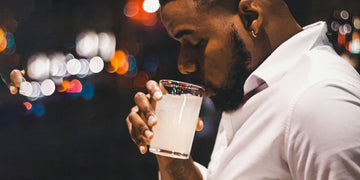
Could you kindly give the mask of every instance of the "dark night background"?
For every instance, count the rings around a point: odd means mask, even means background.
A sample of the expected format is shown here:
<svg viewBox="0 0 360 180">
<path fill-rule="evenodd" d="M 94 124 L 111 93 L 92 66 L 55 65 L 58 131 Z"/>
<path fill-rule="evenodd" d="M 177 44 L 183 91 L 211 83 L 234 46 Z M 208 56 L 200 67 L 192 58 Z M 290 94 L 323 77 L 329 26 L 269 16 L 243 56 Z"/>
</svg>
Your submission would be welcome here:
<svg viewBox="0 0 360 180">
<path fill-rule="evenodd" d="M 0 179 L 157 179 L 157 166 L 155 158 L 150 152 L 142 156 L 131 140 L 125 122 L 125 118 L 133 105 L 133 95 L 142 88 L 134 85 L 132 78 L 108 73 L 104 69 L 101 73 L 78 79 L 82 82 L 92 84 L 95 92 L 94 97 L 90 99 L 58 92 L 32 103 L 44 107 L 45 114 L 40 116 L 27 112 L 23 104 L 28 99 L 20 95 L 10 95 L 5 84 L 0 82 Z M 178 52 L 178 44 L 167 35 L 160 22 L 154 27 L 145 27 L 132 22 L 124 15 L 123 10 L 126 0 L 0 0 L 0 23 L 8 24 L 8 30 L 14 34 L 16 42 L 16 52 L 20 58 L 19 62 L 11 67 L 26 67 L 26 61 L 32 55 L 39 52 L 48 53 L 54 51 L 59 51 L 65 53 L 74 53 L 76 35 L 85 30 L 93 30 L 97 32 L 109 31 L 115 34 L 117 42 L 117 49 L 126 49 L 128 53 L 136 57 L 138 69 L 148 74 L 150 79 L 158 80 L 164 78 L 187 80 L 177 71 L 176 60 Z M 326 20 L 330 16 L 334 9 L 345 9 L 355 14 L 359 11 L 360 3 L 354 0 L 335 0 L 327 1 L 323 0 L 315 1 L 307 0 L 303 1 L 288 1 L 289 5 L 300 24 L 305 25 L 320 20 Z M 196 134 L 192 152 L 193 159 L 204 165 L 208 164 L 217 129 L 220 113 L 214 110 L 208 104 L 201 113 L 205 121 L 205 130 Z M 157 58 L 159 63 L 156 71 L 147 72 L 146 61 L 148 57 Z M 2 61 L 0 65 L 5 67 L 7 62 Z"/>
</svg>

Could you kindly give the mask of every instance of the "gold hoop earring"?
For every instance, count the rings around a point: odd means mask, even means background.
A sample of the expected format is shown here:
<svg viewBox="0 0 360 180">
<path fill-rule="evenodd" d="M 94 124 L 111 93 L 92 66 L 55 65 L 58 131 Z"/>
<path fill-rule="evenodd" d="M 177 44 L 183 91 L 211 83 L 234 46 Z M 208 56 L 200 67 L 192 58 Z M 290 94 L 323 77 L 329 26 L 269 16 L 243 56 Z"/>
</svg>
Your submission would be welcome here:
<svg viewBox="0 0 360 180">
<path fill-rule="evenodd" d="M 251 33 L 254 38 L 256 38 L 258 35 L 253 31 L 255 30 L 251 30 Z"/>
</svg>

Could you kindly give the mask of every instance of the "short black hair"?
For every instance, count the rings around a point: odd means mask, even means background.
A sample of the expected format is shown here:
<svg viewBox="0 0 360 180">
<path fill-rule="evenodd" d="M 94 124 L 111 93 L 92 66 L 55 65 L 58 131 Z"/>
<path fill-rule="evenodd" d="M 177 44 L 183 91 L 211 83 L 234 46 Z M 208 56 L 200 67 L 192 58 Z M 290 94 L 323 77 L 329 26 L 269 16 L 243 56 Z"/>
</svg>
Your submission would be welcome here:
<svg viewBox="0 0 360 180">
<path fill-rule="evenodd" d="M 161 6 L 162 6 L 171 1 L 176 1 L 174 0 L 159 0 Z"/>
<path fill-rule="evenodd" d="M 199 4 L 212 4 L 218 1 L 219 0 L 193 0 L 193 1 L 198 3 Z M 168 3 L 169 2 L 174 1 L 176 0 L 159 0 L 161 6 L 162 6 Z M 242 0 L 233 0 L 237 3 L 238 3 Z"/>
</svg>

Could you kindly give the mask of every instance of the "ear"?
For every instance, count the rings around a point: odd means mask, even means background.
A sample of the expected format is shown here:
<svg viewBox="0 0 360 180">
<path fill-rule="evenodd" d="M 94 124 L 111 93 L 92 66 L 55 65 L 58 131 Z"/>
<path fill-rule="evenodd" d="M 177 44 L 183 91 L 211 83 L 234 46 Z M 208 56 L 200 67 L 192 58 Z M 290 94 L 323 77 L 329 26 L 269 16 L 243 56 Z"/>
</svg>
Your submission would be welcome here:
<svg viewBox="0 0 360 180">
<path fill-rule="evenodd" d="M 258 4 L 256 0 L 241 0 L 238 6 L 239 14 L 242 20 L 244 26 L 249 32 L 254 31 L 255 34 L 259 34 L 258 33 L 263 22 L 263 18 L 262 7 Z"/>
</svg>

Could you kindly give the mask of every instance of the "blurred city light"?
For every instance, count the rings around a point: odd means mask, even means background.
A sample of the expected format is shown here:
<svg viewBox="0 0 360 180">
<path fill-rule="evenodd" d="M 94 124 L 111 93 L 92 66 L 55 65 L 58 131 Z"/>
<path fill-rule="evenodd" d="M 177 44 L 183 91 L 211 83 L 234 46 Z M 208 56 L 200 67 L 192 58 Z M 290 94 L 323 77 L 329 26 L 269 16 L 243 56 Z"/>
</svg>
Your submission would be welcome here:
<svg viewBox="0 0 360 180">
<path fill-rule="evenodd" d="M 355 28 L 358 30 L 360 30 L 360 18 L 358 17 L 354 17 L 353 23 Z"/>
<path fill-rule="evenodd" d="M 147 1 L 139 0 L 128 0 L 128 5 L 124 11 L 125 16 L 126 16 L 138 23 L 140 23 L 145 26 L 150 26 L 148 27 L 154 26 L 157 22 L 158 18 L 155 12 L 160 8 L 156 7 L 158 6 L 158 0 L 145 0 Z M 153 13 L 148 13 L 151 12 Z"/>
<path fill-rule="evenodd" d="M 112 56 L 115 52 L 116 48 L 116 39 L 114 34 L 112 33 L 107 33 L 103 32 L 98 34 L 98 40 L 99 56 L 105 61 L 110 61 L 110 60 Z"/>
<path fill-rule="evenodd" d="M 22 82 L 21 82 L 20 86 L 19 91 L 20 94 L 27 97 L 31 95 L 33 90 L 32 87 L 31 83 L 26 81 Z"/>
<path fill-rule="evenodd" d="M 7 46 L 7 42 L 4 30 L 0 28 L 0 52 L 1 52 L 5 50 Z"/>
<path fill-rule="evenodd" d="M 32 92 L 30 96 L 28 96 L 28 99 L 32 101 L 35 101 L 42 96 L 41 91 L 41 87 L 40 83 L 36 81 L 32 81 L 31 84 L 32 88 Z"/>
<path fill-rule="evenodd" d="M 6 55 L 10 55 L 14 53 L 15 53 L 16 49 L 15 39 L 13 34 L 9 32 L 6 32 L 5 34 L 6 42 L 7 42 L 6 49 L 2 52 Z"/>
<path fill-rule="evenodd" d="M 44 115 L 46 110 L 45 109 L 44 105 L 42 104 L 36 103 L 38 104 L 34 104 L 31 109 L 26 112 L 31 113 L 32 113 L 39 117 Z"/>
<path fill-rule="evenodd" d="M 23 103 L 27 111 L 31 110 L 32 108 L 32 104 L 29 102 L 25 102 Z"/>
<path fill-rule="evenodd" d="M 133 83 L 134 85 L 134 87 L 139 88 L 144 88 L 146 86 L 146 82 L 150 80 L 149 76 L 146 72 L 142 71 L 138 73 L 134 79 Z"/>
<path fill-rule="evenodd" d="M 339 30 L 340 25 L 337 21 L 333 21 L 331 24 L 331 29 L 336 32 L 340 31 Z"/>
<path fill-rule="evenodd" d="M 88 75 L 90 69 L 89 67 L 89 63 L 87 59 L 81 59 L 79 60 L 80 64 L 81 64 L 79 74 L 78 72 L 78 77 L 82 77 L 81 78 L 86 76 L 87 75 Z"/>
<path fill-rule="evenodd" d="M 74 58 L 74 59 L 69 60 L 66 65 L 66 68 L 69 74 L 70 73 L 71 75 L 75 75 L 79 73 L 81 69 L 81 62 L 78 60 Z"/>
<path fill-rule="evenodd" d="M 82 95 L 85 99 L 89 100 L 93 98 L 95 93 L 95 89 L 93 84 L 90 82 L 87 82 L 83 83 L 83 88 L 81 92 Z"/>
<path fill-rule="evenodd" d="M 30 57 L 30 58 L 28 61 L 28 67 L 27 72 L 30 78 L 41 81 L 45 79 L 49 78 L 50 72 L 50 61 L 46 55 L 44 54 L 38 54 Z"/>
<path fill-rule="evenodd" d="M 159 65 L 159 60 L 157 58 L 151 57 L 147 57 L 145 60 L 144 64 L 146 72 L 147 71 L 153 72 L 156 71 Z"/>
<path fill-rule="evenodd" d="M 133 2 L 128 2 L 125 6 L 124 8 L 124 12 L 125 16 L 129 17 L 133 17 L 137 15 L 139 11 L 139 7 L 137 3 Z"/>
<path fill-rule="evenodd" d="M 79 34 L 76 39 L 76 50 L 77 54 L 83 57 L 91 58 L 92 57 L 97 55 L 98 51 L 98 41 L 99 41 L 97 33 L 94 31 L 88 31 Z"/>
<path fill-rule="evenodd" d="M 346 41 L 346 36 L 342 34 L 338 34 L 338 45 L 343 46 L 345 45 Z"/>
<path fill-rule="evenodd" d="M 353 40 L 350 44 L 350 47 L 349 48 L 351 53 L 356 54 L 360 54 L 360 40 L 358 39 Z"/>
<path fill-rule="evenodd" d="M 70 82 L 67 80 L 63 80 L 61 84 L 60 85 L 59 87 L 58 85 L 57 91 L 60 92 L 66 92 L 69 86 Z"/>
<path fill-rule="evenodd" d="M 131 55 L 127 55 L 126 58 L 128 62 L 129 66 L 128 71 L 131 71 L 135 69 L 137 65 L 136 64 L 136 58 L 135 57 Z"/>
<path fill-rule="evenodd" d="M 128 61 L 127 61 L 125 52 L 121 50 L 119 50 L 115 52 L 110 61 L 110 64 L 111 66 L 108 71 L 111 73 L 117 72 L 119 75 L 123 75 L 124 74 L 128 71 L 129 65 Z"/>
<path fill-rule="evenodd" d="M 138 67 L 136 66 L 135 68 L 130 71 L 130 70 L 124 75 L 129 78 L 133 78 L 136 77 L 136 76 L 138 72 Z"/>
<path fill-rule="evenodd" d="M 102 58 L 98 56 L 96 56 L 90 59 L 89 67 L 92 73 L 98 73 L 102 71 L 104 67 L 104 62 Z"/>
<path fill-rule="evenodd" d="M 146 12 L 151 13 L 155 13 L 153 12 L 159 11 L 157 10 L 161 7 L 160 6 L 159 0 L 145 0 L 143 4 L 143 8 Z"/>
<path fill-rule="evenodd" d="M 52 95 L 55 91 L 56 87 L 54 82 L 52 80 L 48 79 L 44 80 L 41 84 L 41 93 L 46 96 L 48 96 Z"/>
<path fill-rule="evenodd" d="M 349 33 L 351 33 L 352 29 L 351 25 L 349 24 L 343 24 L 345 25 L 341 25 L 339 28 L 339 32 L 340 34 L 345 35 Z"/>
<path fill-rule="evenodd" d="M 348 20 L 349 18 L 349 12 L 345 10 L 342 10 L 340 13 L 340 17 L 344 20 Z"/>
<path fill-rule="evenodd" d="M 72 79 L 74 80 L 70 81 L 68 87 L 66 91 L 68 93 L 81 93 L 82 89 L 82 85 L 80 81 L 76 79 Z"/>
<path fill-rule="evenodd" d="M 64 54 L 60 53 L 56 53 L 49 56 L 49 57 L 51 65 L 50 68 L 50 72 L 51 76 L 56 77 L 65 77 L 67 71 L 66 66 L 66 58 Z"/>
</svg>

